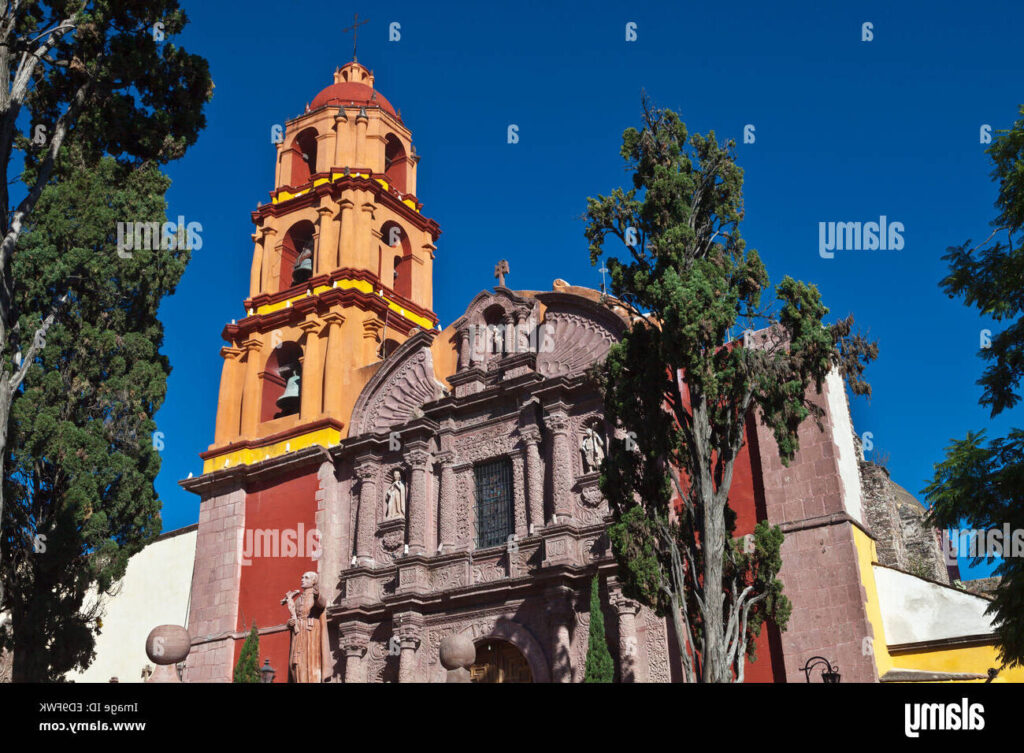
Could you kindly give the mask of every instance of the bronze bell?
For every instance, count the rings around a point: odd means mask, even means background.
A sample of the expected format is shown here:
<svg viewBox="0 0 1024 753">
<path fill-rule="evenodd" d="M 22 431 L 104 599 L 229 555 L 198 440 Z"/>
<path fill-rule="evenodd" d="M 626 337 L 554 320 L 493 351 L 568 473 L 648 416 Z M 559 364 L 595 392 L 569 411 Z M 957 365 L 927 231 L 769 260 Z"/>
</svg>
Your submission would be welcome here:
<svg viewBox="0 0 1024 753">
<path fill-rule="evenodd" d="M 298 365 L 293 363 L 279 369 L 279 375 L 286 379 L 286 384 L 284 392 L 276 401 L 276 404 L 283 414 L 288 415 L 298 412 L 300 404 L 300 389 L 301 377 L 299 372 Z"/>
<path fill-rule="evenodd" d="M 312 276 L 313 268 L 313 244 L 311 240 L 305 243 L 293 267 L 293 284 L 304 282 Z"/>
</svg>

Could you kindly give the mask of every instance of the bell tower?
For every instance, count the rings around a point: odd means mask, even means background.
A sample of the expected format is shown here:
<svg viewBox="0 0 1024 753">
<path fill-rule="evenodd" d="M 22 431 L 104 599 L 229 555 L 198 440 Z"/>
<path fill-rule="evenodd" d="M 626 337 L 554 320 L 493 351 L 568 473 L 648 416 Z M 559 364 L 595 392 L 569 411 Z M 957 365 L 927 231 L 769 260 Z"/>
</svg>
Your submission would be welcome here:
<svg viewBox="0 0 1024 753">
<path fill-rule="evenodd" d="M 277 139 L 273 189 L 269 201 L 252 212 L 254 249 L 245 317 L 224 327 L 223 365 L 214 442 L 204 454 L 204 473 L 253 463 L 316 444 L 328 446 L 347 436 L 352 405 L 377 364 L 418 329 L 436 328 L 437 318 L 432 309 L 432 263 L 440 230 L 436 222 L 423 216 L 416 192 L 418 157 L 400 113 L 374 87 L 374 73 L 354 60 L 335 71 L 333 83 L 320 92 L 299 116 L 288 121 Z"/>
</svg>

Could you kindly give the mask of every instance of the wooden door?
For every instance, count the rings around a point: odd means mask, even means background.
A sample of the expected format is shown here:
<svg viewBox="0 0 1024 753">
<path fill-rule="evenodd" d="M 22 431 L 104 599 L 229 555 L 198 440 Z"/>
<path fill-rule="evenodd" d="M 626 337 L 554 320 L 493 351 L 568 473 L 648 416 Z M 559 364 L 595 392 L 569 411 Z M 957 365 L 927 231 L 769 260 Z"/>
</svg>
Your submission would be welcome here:
<svg viewBox="0 0 1024 753">
<path fill-rule="evenodd" d="M 477 646 L 477 660 L 470 669 L 471 681 L 477 683 L 532 683 L 532 676 L 526 659 L 516 647 L 504 641 L 488 641 Z"/>
</svg>

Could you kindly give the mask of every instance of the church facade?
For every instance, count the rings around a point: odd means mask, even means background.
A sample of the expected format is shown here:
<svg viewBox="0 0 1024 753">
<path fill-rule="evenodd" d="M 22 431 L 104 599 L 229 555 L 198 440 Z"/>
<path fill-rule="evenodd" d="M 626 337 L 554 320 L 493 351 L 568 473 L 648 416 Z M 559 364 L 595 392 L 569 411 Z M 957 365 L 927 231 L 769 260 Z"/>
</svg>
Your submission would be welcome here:
<svg viewBox="0 0 1024 753">
<path fill-rule="evenodd" d="M 252 213 L 254 251 L 245 318 L 227 326 L 214 442 L 203 454 L 204 474 L 180 483 L 201 498 L 188 625 L 193 644 L 184 676 L 189 682 L 229 681 L 244 637 L 256 623 L 261 652 L 283 679 L 301 639 L 307 668 L 286 674 L 329 682 L 443 682 L 440 645 L 448 635 L 466 634 L 478 648 L 471 674 L 476 681 L 581 682 L 588 640 L 590 585 L 597 581 L 618 681 L 671 682 L 680 679 L 677 649 L 669 622 L 623 595 L 605 531 L 610 511 L 598 488 L 598 467 L 615 428 L 604 420 L 600 395 L 587 374 L 628 326 L 626 314 L 600 292 L 556 280 L 550 291 L 515 291 L 505 286 L 501 267 L 496 288 L 476 295 L 459 319 L 442 330 L 432 309 L 432 267 L 440 231 L 416 195 L 417 154 L 399 113 L 374 87 L 373 73 L 355 61 L 342 67 L 300 116 L 288 122 L 277 153 L 272 200 Z M 741 536 L 766 518 L 786 532 L 782 577 L 795 609 L 788 631 L 763 630 L 747 681 L 804 681 L 805 662 L 819 654 L 842 667 L 845 681 L 878 681 L 893 661 L 884 634 L 883 597 L 872 574 L 878 557 L 863 503 L 860 456 L 842 381 L 834 374 L 815 398 L 824 410 L 824 428 L 802 427 L 800 453 L 788 468 L 781 466 L 771 435 L 751 417 L 730 500 Z M 304 630 L 314 617 L 288 614 L 299 580 L 316 583 L 318 656 Z"/>
</svg>

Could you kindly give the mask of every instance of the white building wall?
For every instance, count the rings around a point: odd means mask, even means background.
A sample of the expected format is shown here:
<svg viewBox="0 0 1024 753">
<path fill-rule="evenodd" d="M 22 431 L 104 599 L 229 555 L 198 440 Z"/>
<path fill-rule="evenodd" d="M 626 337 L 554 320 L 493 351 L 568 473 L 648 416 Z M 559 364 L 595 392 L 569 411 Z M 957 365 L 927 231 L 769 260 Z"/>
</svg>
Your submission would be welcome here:
<svg viewBox="0 0 1024 753">
<path fill-rule="evenodd" d="M 864 519 L 857 452 L 854 440 L 854 433 L 844 381 L 836 369 L 832 369 L 826 376 L 825 393 L 834 442 L 837 450 L 837 463 L 844 507 L 849 515 L 863 525 Z"/>
<path fill-rule="evenodd" d="M 992 620 L 984 614 L 991 601 L 979 596 L 953 588 L 939 585 L 898 570 L 876 565 L 873 569 L 878 591 L 886 642 L 891 645 L 991 634 L 993 630 Z"/>
<path fill-rule="evenodd" d="M 96 637 L 96 655 L 92 664 L 83 672 L 73 672 L 66 675 L 66 680 L 78 682 L 109 682 L 111 677 L 117 677 L 120 682 L 142 682 L 142 669 L 147 665 L 153 666 L 145 652 L 145 640 L 154 627 L 164 624 L 187 625 L 190 592 L 197 537 L 197 526 L 190 526 L 164 535 L 130 559 L 116 595 L 104 597 L 101 634 Z M 86 603 L 95 598 L 95 593 L 86 596 Z"/>
</svg>

